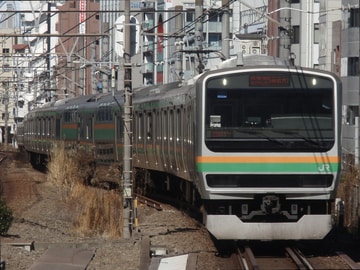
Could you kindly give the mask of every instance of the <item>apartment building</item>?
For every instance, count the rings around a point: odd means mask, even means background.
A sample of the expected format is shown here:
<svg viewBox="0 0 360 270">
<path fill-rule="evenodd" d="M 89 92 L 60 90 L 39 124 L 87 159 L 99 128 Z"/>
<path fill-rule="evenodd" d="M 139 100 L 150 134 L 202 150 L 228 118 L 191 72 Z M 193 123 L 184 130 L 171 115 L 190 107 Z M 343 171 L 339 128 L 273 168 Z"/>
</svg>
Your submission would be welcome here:
<svg viewBox="0 0 360 270">
<path fill-rule="evenodd" d="M 0 123 L 0 143 L 15 143 L 14 137 L 17 123 L 21 122 L 26 113 L 31 109 L 50 100 L 52 86 L 50 78 L 49 67 L 52 61 L 50 48 L 51 38 L 40 35 L 51 31 L 47 13 L 43 13 L 54 6 L 42 1 L 0 1 L 0 14 L 1 18 L 0 31 L 0 63 L 1 67 L 0 76 L 0 110 L 1 114 Z"/>
<path fill-rule="evenodd" d="M 341 45 L 339 49 L 335 47 L 334 56 L 336 60 L 340 57 L 340 61 L 335 61 L 336 67 L 340 66 L 340 74 L 343 85 L 343 146 L 344 154 L 354 156 L 353 160 L 357 164 L 359 164 L 360 155 L 359 142 L 359 121 L 360 77 L 360 12 L 360 8 L 358 0 L 342 0 L 342 8 L 343 14 L 342 18 Z"/>
<path fill-rule="evenodd" d="M 105 36 L 101 35 L 100 28 L 100 12 L 99 14 L 100 5 L 99 1 L 91 0 L 72 0 L 64 2 L 62 6 L 58 6 L 59 20 L 54 23 L 56 31 L 59 35 L 58 42 L 55 47 L 57 62 L 52 71 L 55 75 L 54 80 L 57 86 L 57 90 L 55 94 L 55 100 L 60 99 L 84 95 L 94 94 L 103 90 L 102 84 L 103 80 L 102 73 L 96 71 L 108 63 L 99 59 L 100 51 L 100 43 Z M 109 69 L 104 71 L 109 74 Z"/>
</svg>

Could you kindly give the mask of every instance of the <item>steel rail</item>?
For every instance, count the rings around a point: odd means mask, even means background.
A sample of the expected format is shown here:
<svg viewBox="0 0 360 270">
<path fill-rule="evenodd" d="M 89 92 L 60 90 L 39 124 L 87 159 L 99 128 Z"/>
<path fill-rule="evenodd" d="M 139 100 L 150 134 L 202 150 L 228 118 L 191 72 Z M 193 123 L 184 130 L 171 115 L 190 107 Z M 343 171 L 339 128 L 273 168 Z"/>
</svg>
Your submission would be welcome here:
<svg viewBox="0 0 360 270">
<path fill-rule="evenodd" d="M 154 200 L 142 195 L 136 194 L 134 194 L 134 198 L 138 200 L 140 202 L 147 205 L 148 206 L 152 207 L 160 211 L 163 210 L 160 202 Z"/>
<path fill-rule="evenodd" d="M 360 265 L 358 264 L 354 261 L 346 254 L 340 251 L 337 251 L 336 254 L 352 269 L 360 269 Z"/>
</svg>

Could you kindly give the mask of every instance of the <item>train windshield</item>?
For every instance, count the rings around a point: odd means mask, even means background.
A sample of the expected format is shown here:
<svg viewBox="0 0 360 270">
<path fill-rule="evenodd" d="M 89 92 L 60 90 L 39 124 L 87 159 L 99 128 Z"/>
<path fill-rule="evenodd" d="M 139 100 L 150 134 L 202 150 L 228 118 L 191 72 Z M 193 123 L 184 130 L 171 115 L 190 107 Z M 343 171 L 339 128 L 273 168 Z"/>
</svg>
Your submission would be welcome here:
<svg viewBox="0 0 360 270">
<path fill-rule="evenodd" d="M 205 143 L 210 150 L 217 152 L 247 152 L 266 151 L 270 152 L 303 151 L 307 152 L 318 151 L 328 151 L 334 144 L 335 129 L 334 114 L 334 84 L 330 79 L 309 74 L 284 72 L 251 72 L 226 75 L 208 79 L 206 83 L 205 98 Z"/>
</svg>

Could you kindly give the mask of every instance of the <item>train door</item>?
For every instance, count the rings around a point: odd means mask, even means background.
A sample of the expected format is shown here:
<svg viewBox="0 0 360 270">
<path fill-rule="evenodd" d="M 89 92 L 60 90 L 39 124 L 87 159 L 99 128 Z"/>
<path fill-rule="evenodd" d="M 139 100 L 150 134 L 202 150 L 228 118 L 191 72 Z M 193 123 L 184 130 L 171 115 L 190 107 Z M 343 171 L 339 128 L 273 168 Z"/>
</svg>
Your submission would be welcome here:
<svg viewBox="0 0 360 270">
<path fill-rule="evenodd" d="M 41 151 L 45 151 L 45 140 L 46 136 L 45 138 L 46 121 L 45 116 L 44 118 L 40 118 L 40 138 L 39 143 L 40 141 L 40 147 Z"/>
<path fill-rule="evenodd" d="M 144 116 L 142 112 L 138 112 L 137 115 L 136 120 L 136 150 L 137 162 L 143 165 L 145 161 L 144 144 Z"/>
<path fill-rule="evenodd" d="M 161 122 L 162 124 L 161 117 L 161 112 L 158 110 L 157 109 L 155 116 L 156 119 L 154 124 L 156 128 L 155 129 L 155 136 L 156 140 L 155 143 L 155 149 L 156 163 L 157 167 L 160 163 L 161 167 L 158 169 L 162 170 L 163 168 L 162 161 L 161 163 L 162 157 L 161 147 L 162 139 L 162 129 Z"/>
<path fill-rule="evenodd" d="M 141 123 L 140 119 L 142 116 L 142 114 L 138 112 L 135 112 L 135 117 L 134 130 L 133 143 L 133 147 L 134 155 L 136 159 L 136 162 L 139 163 L 141 162 L 140 141 L 141 143 Z"/>
<path fill-rule="evenodd" d="M 180 150 L 181 152 L 181 139 L 180 141 L 181 135 L 181 129 L 180 125 L 181 121 L 181 113 L 180 108 L 176 108 L 174 112 L 174 149 L 175 163 L 176 167 L 175 168 L 178 174 L 180 172 L 182 168 Z"/>
<path fill-rule="evenodd" d="M 55 122 L 55 138 L 58 140 L 62 139 L 60 138 L 61 130 L 61 117 L 58 118 L 57 116 Z"/>
<path fill-rule="evenodd" d="M 168 151 L 168 130 L 167 113 L 166 109 L 163 109 L 162 111 L 161 122 L 161 140 L 162 158 L 162 163 L 164 167 L 164 169 L 165 171 L 168 167 L 169 160 Z"/>
<path fill-rule="evenodd" d="M 155 122 L 155 112 L 153 111 L 149 111 L 151 112 L 147 112 L 146 127 L 147 134 L 146 138 L 147 144 L 147 160 L 149 163 L 149 167 L 153 167 L 156 162 L 156 158 L 155 141 L 155 127 L 156 123 Z"/>
<path fill-rule="evenodd" d="M 144 112 L 144 116 L 146 117 L 144 120 L 144 126 L 145 124 L 144 131 L 145 131 L 144 138 L 144 147 L 145 161 L 147 165 L 150 163 L 151 163 L 151 154 L 152 148 L 151 150 L 152 142 L 152 125 L 151 112 Z"/>
<path fill-rule="evenodd" d="M 141 128 L 140 132 L 141 136 L 141 149 L 142 157 L 141 161 L 144 166 L 147 164 L 147 138 L 146 123 L 146 119 L 147 115 L 145 110 L 142 114 L 142 115 L 140 118 L 140 124 Z"/>
<path fill-rule="evenodd" d="M 138 114 L 135 110 L 134 114 L 133 127 L 133 154 L 134 158 L 133 158 L 135 163 L 138 162 L 138 150 L 137 146 L 138 136 Z"/>
<path fill-rule="evenodd" d="M 50 149 L 52 144 L 51 143 L 51 116 L 49 116 L 46 120 L 46 150 L 49 154 L 51 149 Z"/>
<path fill-rule="evenodd" d="M 93 138 L 93 120 L 92 115 L 83 114 L 79 117 L 81 117 L 80 124 L 80 139 L 81 141 L 92 142 Z"/>
<path fill-rule="evenodd" d="M 168 119 L 169 127 L 168 125 L 169 131 L 168 149 L 169 161 L 170 169 L 174 171 L 175 169 L 176 171 L 175 153 L 174 136 L 175 138 L 174 129 L 174 110 L 169 110 Z"/>
<path fill-rule="evenodd" d="M 119 147 L 123 142 L 123 125 L 122 118 L 121 114 L 115 114 L 115 133 L 116 131 L 115 138 L 115 144 L 116 156 L 116 160 L 119 161 L 120 152 L 119 149 L 121 147 Z"/>
<path fill-rule="evenodd" d="M 186 170 L 189 172 L 193 172 L 195 163 L 195 162 L 190 158 L 194 156 L 193 145 L 194 138 L 193 137 L 193 125 L 194 125 L 193 121 L 194 121 L 192 116 L 193 114 L 192 109 L 192 105 L 188 104 L 186 108 L 185 116 L 186 114 L 186 119 L 184 119 L 185 123 L 184 146 L 184 161 L 186 165 Z"/>
<path fill-rule="evenodd" d="M 178 119 L 177 124 L 177 146 L 178 144 L 177 151 L 177 159 L 178 161 L 180 174 L 183 174 L 185 171 L 184 152 L 184 137 L 185 133 L 184 126 L 185 128 L 184 121 L 184 111 L 185 111 L 183 106 L 177 110 L 178 117 L 176 118 Z"/>
</svg>

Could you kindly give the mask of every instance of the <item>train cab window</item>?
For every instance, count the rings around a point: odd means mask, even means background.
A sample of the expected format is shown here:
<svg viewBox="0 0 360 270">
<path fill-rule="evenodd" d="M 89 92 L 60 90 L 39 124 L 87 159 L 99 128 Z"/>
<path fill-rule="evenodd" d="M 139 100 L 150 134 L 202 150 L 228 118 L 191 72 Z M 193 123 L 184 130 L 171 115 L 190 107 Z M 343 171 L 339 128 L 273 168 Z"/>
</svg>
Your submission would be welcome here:
<svg viewBox="0 0 360 270">
<path fill-rule="evenodd" d="M 209 79 L 206 90 L 204 123 L 205 129 L 205 141 L 210 150 L 217 151 L 264 151 L 277 151 L 281 152 L 292 151 L 328 151 L 334 144 L 335 135 L 334 110 L 334 97 L 333 82 L 327 78 L 310 74 L 306 75 L 292 74 L 285 72 L 269 72 L 265 74 L 258 72 L 250 72 L 230 76 Z"/>
<path fill-rule="evenodd" d="M 215 121 L 214 116 L 217 116 L 217 125 L 221 127 L 230 127 L 234 124 L 232 118 L 233 120 L 233 108 L 234 108 L 233 104 L 230 104 L 233 102 L 227 102 L 229 103 L 218 104 L 213 108 L 213 112 L 211 116 L 214 118 L 209 120 Z M 211 123 L 212 125 L 215 123 Z"/>
</svg>

